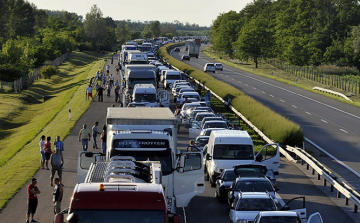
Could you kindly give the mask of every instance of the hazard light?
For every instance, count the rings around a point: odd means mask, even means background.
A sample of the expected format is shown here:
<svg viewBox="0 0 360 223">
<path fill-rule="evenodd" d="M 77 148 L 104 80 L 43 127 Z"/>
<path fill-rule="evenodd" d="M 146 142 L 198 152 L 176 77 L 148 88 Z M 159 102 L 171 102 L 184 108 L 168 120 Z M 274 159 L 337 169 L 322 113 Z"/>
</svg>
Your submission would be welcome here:
<svg viewBox="0 0 360 223">
<path fill-rule="evenodd" d="M 99 191 L 105 191 L 105 187 L 104 184 L 100 184 L 99 187 Z"/>
</svg>

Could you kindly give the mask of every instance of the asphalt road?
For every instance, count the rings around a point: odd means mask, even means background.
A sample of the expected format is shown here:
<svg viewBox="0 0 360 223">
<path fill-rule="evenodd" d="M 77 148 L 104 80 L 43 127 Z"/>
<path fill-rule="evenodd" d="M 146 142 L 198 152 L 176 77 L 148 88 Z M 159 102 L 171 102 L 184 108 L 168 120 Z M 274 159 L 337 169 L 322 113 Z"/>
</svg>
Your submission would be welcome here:
<svg viewBox="0 0 360 223">
<path fill-rule="evenodd" d="M 276 112 L 299 124 L 304 131 L 305 137 L 311 140 L 357 172 L 360 173 L 360 164 L 359 160 L 360 154 L 360 109 L 354 106 L 317 94 L 267 78 L 256 75 L 225 65 L 223 71 L 216 70 L 216 73 L 208 72 L 212 77 L 232 85 Z M 206 62 L 218 62 L 206 56 L 201 52 L 198 58 L 191 58 L 191 61 L 182 61 L 202 71 Z M 184 48 L 181 48 L 181 52 L 172 52 L 172 55 L 179 60 L 184 53 Z"/>
<path fill-rule="evenodd" d="M 354 222 L 345 212 L 334 203 L 307 178 L 295 165 L 282 161 L 278 182 L 281 196 L 284 200 L 299 196 L 306 196 L 308 212 L 308 214 L 319 211 L 326 222 Z M 76 124 L 74 128 L 64 141 L 66 150 L 64 152 L 65 161 L 63 174 L 64 192 L 64 198 L 62 204 L 63 209 L 67 207 L 70 201 L 71 195 L 76 182 L 77 153 L 81 150 L 81 145 L 78 141 L 78 133 L 84 123 L 91 127 L 93 122 L 98 120 L 100 128 L 104 124 L 106 115 L 106 108 L 110 106 L 114 103 L 114 98 L 104 96 L 104 102 L 94 102 Z M 228 214 L 225 205 L 216 200 L 214 194 L 215 189 L 206 182 L 206 188 L 205 192 L 195 197 L 185 209 L 186 221 L 190 223 L 195 222 L 229 222 Z M 41 192 L 39 196 L 39 204 L 35 219 L 39 222 L 52 222 L 53 218 L 52 199 L 52 193 L 53 189 L 49 184 L 49 176 L 50 172 L 46 170 L 39 170 L 35 176 L 38 180 L 38 186 Z M 20 223 L 25 221 L 26 205 L 26 185 L 23 187 L 0 213 L 0 223 Z M 188 142 L 188 130 L 182 127 L 178 136 L 178 149 L 185 149 Z M 114 65 L 109 72 L 115 73 Z M 119 75 L 114 77 L 118 79 Z M 89 150 L 96 151 L 94 149 Z"/>
</svg>

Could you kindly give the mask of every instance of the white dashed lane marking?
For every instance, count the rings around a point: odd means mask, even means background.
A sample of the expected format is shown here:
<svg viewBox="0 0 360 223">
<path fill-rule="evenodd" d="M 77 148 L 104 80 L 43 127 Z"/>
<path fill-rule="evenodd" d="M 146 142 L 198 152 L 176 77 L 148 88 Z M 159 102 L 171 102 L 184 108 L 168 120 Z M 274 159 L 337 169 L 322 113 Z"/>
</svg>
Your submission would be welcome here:
<svg viewBox="0 0 360 223">
<path fill-rule="evenodd" d="M 311 113 L 307 112 L 305 112 L 306 114 L 311 115 Z"/>
<path fill-rule="evenodd" d="M 275 97 L 272 95 L 270 95 L 270 97 Z"/>
<path fill-rule="evenodd" d="M 292 107 L 297 108 L 295 105 L 292 105 Z"/>
<path fill-rule="evenodd" d="M 345 132 L 343 133 L 348 133 L 346 130 L 340 129 L 340 131 Z"/>
<path fill-rule="evenodd" d="M 282 102 L 286 102 L 284 100 L 280 100 Z"/>
<path fill-rule="evenodd" d="M 321 120 L 322 122 L 327 123 L 328 123 L 328 122 L 322 119 Z"/>
</svg>

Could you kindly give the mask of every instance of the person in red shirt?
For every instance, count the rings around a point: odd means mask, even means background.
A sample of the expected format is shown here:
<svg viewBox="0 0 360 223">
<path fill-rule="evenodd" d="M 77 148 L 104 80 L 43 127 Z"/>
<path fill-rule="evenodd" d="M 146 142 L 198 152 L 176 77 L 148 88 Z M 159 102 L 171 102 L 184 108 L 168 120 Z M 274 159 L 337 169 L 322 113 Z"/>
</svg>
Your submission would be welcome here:
<svg viewBox="0 0 360 223">
<path fill-rule="evenodd" d="M 31 213 L 31 222 L 36 222 L 38 221 L 34 220 L 34 214 L 35 214 L 38 203 L 37 194 L 39 194 L 41 193 L 37 186 L 36 187 L 37 181 L 37 179 L 36 178 L 32 178 L 32 183 L 28 185 L 27 189 L 28 197 L 27 201 L 28 199 L 27 205 L 28 203 L 27 218 L 26 223 L 29 223 L 29 218 Z"/>
<path fill-rule="evenodd" d="M 51 146 L 51 138 L 52 137 L 48 136 L 46 141 L 44 145 L 45 156 L 46 160 L 45 162 L 46 166 L 46 169 L 49 170 L 48 163 L 50 159 L 52 153 Z"/>
</svg>

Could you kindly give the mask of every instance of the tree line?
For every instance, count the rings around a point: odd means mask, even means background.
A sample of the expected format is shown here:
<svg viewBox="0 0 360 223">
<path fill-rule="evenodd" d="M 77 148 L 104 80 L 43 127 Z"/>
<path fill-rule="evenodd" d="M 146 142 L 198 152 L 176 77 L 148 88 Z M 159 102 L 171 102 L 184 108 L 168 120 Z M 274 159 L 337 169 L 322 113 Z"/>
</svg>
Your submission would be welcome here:
<svg viewBox="0 0 360 223">
<path fill-rule="evenodd" d="M 75 13 L 64 11 L 54 11 L 39 9 L 34 5 L 25 0 L 0 0 L 0 80 L 10 82 L 28 74 L 31 68 L 41 66 L 48 60 L 53 60 L 65 53 L 72 50 L 112 50 L 115 44 L 121 44 L 130 39 L 147 38 L 164 35 L 171 37 L 178 34 L 177 29 L 180 25 L 177 23 L 161 23 L 158 21 L 148 21 L 143 23 L 127 21 L 115 21 L 110 17 L 105 17 L 99 7 L 94 4 L 84 18 L 82 16 Z M 192 25 L 186 24 L 182 26 L 192 31 L 201 30 L 206 29 L 194 24 Z"/>
<path fill-rule="evenodd" d="M 275 1 L 269 0 L 254 0 L 254 2 L 247 5 L 244 9 L 239 12 L 231 11 L 220 14 L 214 22 L 211 28 L 211 38 L 213 46 L 215 50 L 243 60 L 253 60 L 258 68 L 260 59 L 275 58 L 287 62 L 293 65 L 302 66 L 329 64 L 340 66 L 345 66 L 356 67 L 360 71 L 360 8 L 357 0 L 279 0 Z"/>
</svg>

